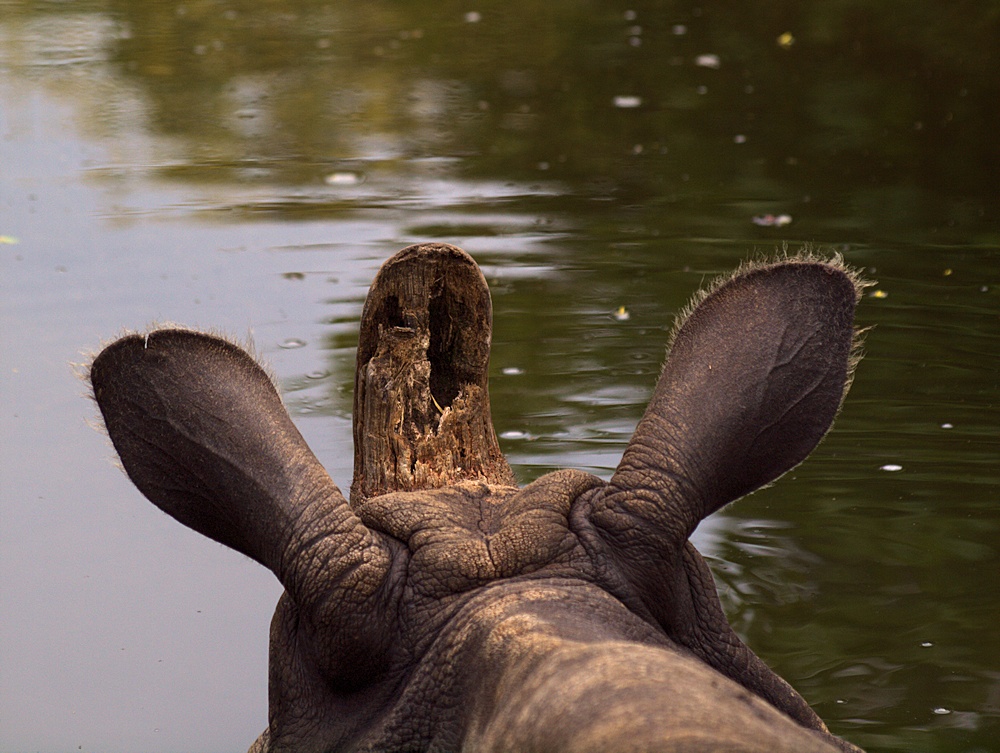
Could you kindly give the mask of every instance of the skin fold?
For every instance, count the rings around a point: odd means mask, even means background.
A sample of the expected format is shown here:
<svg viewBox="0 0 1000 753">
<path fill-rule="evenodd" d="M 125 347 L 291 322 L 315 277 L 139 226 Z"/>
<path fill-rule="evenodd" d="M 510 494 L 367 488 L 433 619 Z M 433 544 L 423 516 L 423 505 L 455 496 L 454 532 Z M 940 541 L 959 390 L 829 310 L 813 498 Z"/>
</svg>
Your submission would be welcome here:
<svg viewBox="0 0 1000 753">
<path fill-rule="evenodd" d="M 853 314 L 863 284 L 838 261 L 807 256 L 745 266 L 698 296 L 675 328 L 667 360 L 646 411 L 610 482 L 576 470 L 557 471 L 519 489 L 492 431 L 486 378 L 492 318 L 488 289 L 474 261 L 455 246 L 429 244 L 407 248 L 386 262 L 373 283 L 362 317 L 355 388 L 355 475 L 348 501 L 303 441 L 265 370 L 242 348 L 214 335 L 174 328 L 120 337 L 91 363 L 90 382 L 109 435 L 129 477 L 147 498 L 178 521 L 252 558 L 272 571 L 285 588 L 270 627 L 269 724 L 250 752 L 415 751 L 632 751 L 805 753 L 860 750 L 833 735 L 794 689 L 769 669 L 735 634 L 724 615 L 710 570 L 688 539 L 702 518 L 775 479 L 805 459 L 831 426 L 850 383 L 859 348 Z"/>
</svg>

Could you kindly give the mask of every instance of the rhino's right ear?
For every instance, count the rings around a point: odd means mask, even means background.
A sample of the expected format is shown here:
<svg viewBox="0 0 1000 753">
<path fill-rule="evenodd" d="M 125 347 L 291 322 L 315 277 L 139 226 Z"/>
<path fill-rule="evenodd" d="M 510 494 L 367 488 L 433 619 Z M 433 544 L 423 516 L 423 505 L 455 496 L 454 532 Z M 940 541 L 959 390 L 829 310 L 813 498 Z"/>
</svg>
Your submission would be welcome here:
<svg viewBox="0 0 1000 753">
<path fill-rule="evenodd" d="M 654 395 L 593 518 L 607 530 L 643 530 L 677 553 L 700 520 L 722 506 L 770 482 L 802 461 L 825 435 L 839 409 L 855 365 L 857 340 L 852 318 L 863 284 L 836 259 L 831 262 L 805 258 L 747 267 L 715 287 L 693 305 L 677 331 Z"/>
<path fill-rule="evenodd" d="M 335 588 L 338 577 L 365 581 L 371 589 L 377 587 L 389 565 L 384 545 L 356 516 L 291 421 L 270 378 L 246 352 L 224 339 L 177 328 L 123 337 L 105 348 L 90 365 L 90 381 L 107 430 L 130 479 L 150 501 L 185 525 L 247 555 L 270 568 L 300 605 L 306 609 L 317 578 Z"/>
</svg>

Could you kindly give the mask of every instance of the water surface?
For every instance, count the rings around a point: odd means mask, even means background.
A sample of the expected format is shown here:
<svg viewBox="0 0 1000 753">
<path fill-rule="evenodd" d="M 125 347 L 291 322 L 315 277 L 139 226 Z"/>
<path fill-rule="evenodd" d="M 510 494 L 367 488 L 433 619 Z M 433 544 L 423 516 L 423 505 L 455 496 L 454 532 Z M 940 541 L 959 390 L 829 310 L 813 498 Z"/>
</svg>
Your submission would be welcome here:
<svg viewBox="0 0 1000 753">
<path fill-rule="evenodd" d="M 266 725 L 266 630 L 280 587 L 261 567 L 181 527 L 147 503 L 112 464 L 108 442 L 86 423 L 96 414 L 71 366 L 120 331 L 171 320 L 251 340 L 277 376 L 296 422 L 342 488 L 351 476 L 350 414 L 357 322 L 367 286 L 382 260 L 410 242 L 455 242 L 477 257 L 492 287 L 495 313 L 491 389 L 496 430 L 522 482 L 561 466 L 610 475 L 649 397 L 675 315 L 699 286 L 753 256 L 808 245 L 838 253 L 876 282 L 858 309 L 868 351 L 835 429 L 809 460 L 777 483 L 707 520 L 695 538 L 711 562 L 732 622 L 753 648 L 802 692 L 833 730 L 872 751 L 987 752 L 1000 740 L 1000 498 L 1000 148 L 1000 16 L 994 3 L 855 2 L 687 5 L 667 2 L 425 3 L 0 1 L 0 254 L 2 378 L 0 516 L 0 751 L 239 751 Z"/>
</svg>

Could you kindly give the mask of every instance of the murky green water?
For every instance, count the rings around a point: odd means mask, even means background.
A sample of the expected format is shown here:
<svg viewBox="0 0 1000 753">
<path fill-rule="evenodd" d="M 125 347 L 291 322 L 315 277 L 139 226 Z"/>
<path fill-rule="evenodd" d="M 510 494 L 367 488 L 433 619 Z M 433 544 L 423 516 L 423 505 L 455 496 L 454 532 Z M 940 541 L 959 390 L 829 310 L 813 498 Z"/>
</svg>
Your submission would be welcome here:
<svg viewBox="0 0 1000 753">
<path fill-rule="evenodd" d="M 350 480 L 350 389 L 360 304 L 379 262 L 404 245 L 429 239 L 457 243 L 478 258 L 494 291 L 495 327 L 491 388 L 496 429 L 523 482 L 566 465 L 609 475 L 649 397 L 674 313 L 705 280 L 758 253 L 810 244 L 838 252 L 878 282 L 860 308 L 868 352 L 835 430 L 803 467 L 703 524 L 696 541 L 711 560 L 733 623 L 757 651 L 804 694 L 834 730 L 871 751 L 990 751 L 1000 747 L 1000 146 L 1000 6 L 993 2 L 667 3 L 489 2 L 0 2 L 0 284 L 3 290 L 0 516 L 0 751 L 238 751 L 266 724 L 266 627 L 280 588 L 261 568 L 183 529 L 151 507 L 107 461 L 111 451 L 83 420 L 93 415 L 68 364 L 119 331 L 166 319 L 251 337 L 277 374 L 298 424 L 342 487 Z"/>
</svg>

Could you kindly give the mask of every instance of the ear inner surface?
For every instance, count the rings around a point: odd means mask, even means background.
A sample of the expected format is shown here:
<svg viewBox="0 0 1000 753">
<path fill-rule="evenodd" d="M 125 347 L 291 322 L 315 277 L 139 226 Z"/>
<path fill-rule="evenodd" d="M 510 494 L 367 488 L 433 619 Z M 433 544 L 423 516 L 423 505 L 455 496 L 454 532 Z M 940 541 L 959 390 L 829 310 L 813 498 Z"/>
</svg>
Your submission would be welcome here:
<svg viewBox="0 0 1000 753">
<path fill-rule="evenodd" d="M 859 290 L 852 275 L 837 265 L 810 261 L 789 261 L 749 269 L 715 289 L 697 305 L 679 329 L 651 401 L 602 499 L 595 504 L 592 520 L 608 534 L 638 544 L 637 537 L 662 548 L 664 538 L 675 555 L 700 521 L 718 508 L 770 482 L 802 461 L 823 437 L 837 413 L 850 378 L 855 337 L 853 315 Z"/>
</svg>

